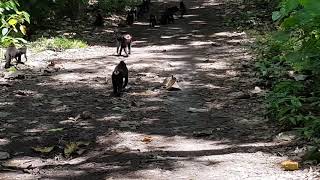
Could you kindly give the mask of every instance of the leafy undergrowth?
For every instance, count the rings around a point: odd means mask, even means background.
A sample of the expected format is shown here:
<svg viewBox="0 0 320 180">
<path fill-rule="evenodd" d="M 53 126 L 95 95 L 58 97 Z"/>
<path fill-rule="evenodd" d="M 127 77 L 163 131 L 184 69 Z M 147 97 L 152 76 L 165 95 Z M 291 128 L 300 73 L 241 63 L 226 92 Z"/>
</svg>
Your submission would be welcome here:
<svg viewBox="0 0 320 180">
<path fill-rule="evenodd" d="M 244 1 L 233 1 L 233 0 L 227 3 L 229 8 L 225 10 L 227 14 L 230 14 L 230 16 L 226 16 L 224 21 L 227 26 L 232 26 L 238 29 L 239 30 L 243 30 L 247 31 L 252 30 L 266 32 L 264 31 L 269 31 L 275 29 L 271 26 L 269 26 L 272 22 L 270 15 L 272 12 L 277 3 L 277 0 L 270 1 L 270 0 L 245 1 Z"/>
<path fill-rule="evenodd" d="M 87 45 L 85 41 L 74 39 L 69 39 L 65 37 L 43 38 L 45 37 L 41 38 L 40 38 L 33 42 L 31 44 L 32 49 L 37 52 L 47 50 L 47 49 L 57 51 L 61 51 L 67 49 L 79 48 L 83 48 L 87 47 Z"/>
<path fill-rule="evenodd" d="M 319 144 L 320 134 L 320 114 L 318 110 L 320 106 L 320 68 L 319 70 L 320 60 L 320 1 L 312 0 L 305 0 L 301 1 L 295 0 L 282 0 L 278 11 L 273 12 L 272 18 L 279 26 L 277 31 L 264 35 L 257 39 L 258 46 L 255 49 L 258 56 L 258 60 L 256 64 L 257 73 L 261 79 L 261 84 L 271 89 L 266 97 L 266 101 L 269 117 L 279 121 L 284 129 L 294 129 L 299 130 L 305 139 L 312 140 L 317 145 Z"/>
</svg>

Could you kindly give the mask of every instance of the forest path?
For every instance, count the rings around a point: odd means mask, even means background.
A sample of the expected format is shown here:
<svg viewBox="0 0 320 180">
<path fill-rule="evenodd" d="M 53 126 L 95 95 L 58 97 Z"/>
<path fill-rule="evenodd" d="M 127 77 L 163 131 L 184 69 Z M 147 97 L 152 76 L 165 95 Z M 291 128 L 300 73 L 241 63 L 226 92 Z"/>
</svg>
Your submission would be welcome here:
<svg viewBox="0 0 320 180">
<path fill-rule="evenodd" d="M 182 19 L 176 19 L 174 24 L 149 29 L 148 23 L 138 22 L 131 27 L 121 29 L 132 33 L 135 41 L 132 50 L 132 54 L 128 58 L 115 56 L 115 47 L 95 46 L 79 50 L 68 50 L 62 53 L 48 54 L 43 53 L 35 55 L 35 59 L 47 58 L 55 61 L 62 69 L 47 76 L 36 76 L 32 74 L 22 81 L 16 81 L 9 86 L 1 90 L 1 150 L 11 153 L 12 158 L 2 162 L 0 179 L 146 179 L 208 179 L 212 180 L 243 179 L 305 179 L 310 175 L 307 169 L 290 172 L 281 170 L 279 163 L 287 158 L 276 155 L 278 150 L 283 151 L 287 145 L 282 142 L 273 142 L 274 128 L 263 117 L 263 111 L 259 88 L 255 88 L 255 80 L 251 69 L 253 60 L 243 45 L 249 41 L 247 35 L 226 26 L 224 20 L 227 11 L 231 11 L 224 1 L 203 0 L 199 1 L 185 1 L 189 13 Z M 112 89 L 110 78 L 114 67 L 121 60 L 125 60 L 129 69 L 129 88 L 120 99 L 110 96 Z M 84 151 L 67 158 L 63 156 L 63 149 L 68 142 L 90 142 L 90 146 L 80 147 Z M 182 91 L 167 91 L 161 88 L 162 81 L 172 75 L 177 78 Z M 54 150 L 47 155 L 34 152 L 31 147 L 54 146 Z M 152 3 L 152 12 L 162 8 L 156 3 Z M 87 114 L 87 118 L 71 118 L 83 113 Z M 97 33 L 104 30 L 99 28 L 91 33 Z M 178 2 L 168 2 L 172 6 Z"/>
</svg>

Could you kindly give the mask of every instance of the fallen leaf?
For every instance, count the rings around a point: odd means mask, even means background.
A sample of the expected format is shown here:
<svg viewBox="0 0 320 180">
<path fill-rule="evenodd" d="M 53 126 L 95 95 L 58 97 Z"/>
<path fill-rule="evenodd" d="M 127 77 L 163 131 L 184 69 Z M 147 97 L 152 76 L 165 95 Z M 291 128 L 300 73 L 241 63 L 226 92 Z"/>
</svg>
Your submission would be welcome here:
<svg viewBox="0 0 320 180">
<path fill-rule="evenodd" d="M 208 109 L 202 109 L 189 107 L 189 110 L 188 108 L 187 112 L 194 113 L 201 113 L 208 112 Z"/>
<path fill-rule="evenodd" d="M 69 158 L 71 154 L 76 153 L 79 155 L 80 155 L 86 150 L 78 147 L 83 146 L 87 146 L 91 143 L 88 142 L 80 141 L 76 142 L 71 142 L 65 145 L 64 151 L 65 157 Z"/>
<path fill-rule="evenodd" d="M 54 129 L 49 129 L 48 132 L 54 132 L 63 131 L 65 129 L 63 128 L 56 128 Z"/>
<path fill-rule="evenodd" d="M 163 81 L 163 85 L 164 85 L 166 89 L 170 91 L 171 90 L 181 90 L 180 86 L 177 84 L 177 78 L 172 75 L 172 76 L 167 78 Z"/>
<path fill-rule="evenodd" d="M 77 143 L 73 142 L 66 144 L 65 148 L 64 149 L 64 153 L 67 158 L 71 156 L 70 155 L 77 151 L 78 147 Z"/>
<path fill-rule="evenodd" d="M 292 171 L 300 169 L 299 168 L 299 163 L 294 161 L 288 160 L 284 161 L 281 163 L 281 165 L 284 170 L 288 170 Z"/>
<path fill-rule="evenodd" d="M 48 147 L 32 147 L 33 150 L 37 152 L 43 153 L 47 153 L 51 152 L 54 148 L 54 146 L 50 146 Z"/>
<path fill-rule="evenodd" d="M 153 141 L 153 138 L 151 136 L 147 136 L 143 138 L 142 141 L 142 142 L 149 143 Z"/>
<path fill-rule="evenodd" d="M 80 141 L 75 143 L 79 146 L 87 146 L 91 143 L 89 142 Z"/>
</svg>

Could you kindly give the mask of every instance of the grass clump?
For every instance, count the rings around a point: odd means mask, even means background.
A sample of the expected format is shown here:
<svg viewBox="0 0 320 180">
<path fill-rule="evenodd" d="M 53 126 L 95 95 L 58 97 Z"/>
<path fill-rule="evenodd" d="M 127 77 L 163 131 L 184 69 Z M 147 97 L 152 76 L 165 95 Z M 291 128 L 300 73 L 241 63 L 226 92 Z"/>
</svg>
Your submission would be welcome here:
<svg viewBox="0 0 320 180">
<path fill-rule="evenodd" d="M 62 51 L 67 49 L 84 48 L 88 46 L 87 43 L 81 40 L 75 39 L 69 39 L 65 37 L 61 37 L 47 38 L 41 37 L 43 38 L 40 38 L 34 42 L 31 43 L 32 50 L 38 52 L 46 50 Z"/>
</svg>

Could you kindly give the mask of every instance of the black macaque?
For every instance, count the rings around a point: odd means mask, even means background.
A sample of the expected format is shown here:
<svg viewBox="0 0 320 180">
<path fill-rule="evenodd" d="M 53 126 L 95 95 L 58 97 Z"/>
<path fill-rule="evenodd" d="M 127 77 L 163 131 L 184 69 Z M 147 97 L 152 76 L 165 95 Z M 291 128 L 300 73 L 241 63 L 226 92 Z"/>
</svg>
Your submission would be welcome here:
<svg viewBox="0 0 320 180">
<path fill-rule="evenodd" d="M 162 13 L 161 12 L 160 20 L 159 20 L 161 25 L 165 25 L 168 24 L 168 20 L 169 18 L 167 12 L 166 11 Z"/>
<path fill-rule="evenodd" d="M 179 17 L 183 18 L 183 15 L 187 14 L 186 13 L 186 7 L 183 1 L 180 1 L 180 10 L 181 16 Z"/>
<path fill-rule="evenodd" d="M 131 50 L 132 36 L 129 34 L 126 33 L 121 35 L 116 38 L 117 44 L 117 54 L 121 56 L 121 55 L 123 49 L 126 55 L 127 58 L 128 54 L 131 54 Z M 127 53 L 127 49 L 128 47 L 128 51 Z"/>
<path fill-rule="evenodd" d="M 149 18 L 150 26 L 151 27 L 155 27 L 156 23 L 157 23 L 156 18 L 156 16 L 152 14 L 151 13 Z"/>
<path fill-rule="evenodd" d="M 173 7 L 168 8 L 161 14 L 160 23 L 160 24 L 165 25 L 169 23 L 174 23 L 174 14 L 179 11 L 179 8 L 177 6 L 173 6 Z"/>
<path fill-rule="evenodd" d="M 132 25 L 134 21 L 134 12 L 130 10 L 127 15 L 126 20 L 127 25 Z"/>
<path fill-rule="evenodd" d="M 97 12 L 94 23 L 92 24 L 95 26 L 103 26 L 104 25 L 104 21 L 102 16 L 100 12 Z"/>
<path fill-rule="evenodd" d="M 169 24 L 170 22 L 174 23 L 174 14 L 178 12 L 179 10 L 180 9 L 176 6 L 175 6 L 168 8 L 167 11 L 169 17 L 168 21 L 169 19 Z"/>
<path fill-rule="evenodd" d="M 14 57 L 16 59 L 17 63 L 24 64 L 21 60 L 21 57 L 23 54 L 27 62 L 26 50 L 28 49 L 25 47 L 19 48 L 17 49 L 12 43 L 7 49 L 5 55 L 5 59 L 6 61 L 5 66 L 6 70 L 8 67 L 9 69 L 11 65 L 11 61 Z"/>
<path fill-rule="evenodd" d="M 113 90 L 113 94 L 118 97 L 120 96 L 123 89 L 127 86 L 128 82 L 128 70 L 126 65 L 124 61 L 120 61 L 120 62 L 115 68 L 112 74 L 112 80 Z M 123 79 L 125 79 L 124 83 L 123 84 Z"/>
<path fill-rule="evenodd" d="M 34 34 L 35 34 L 35 30 L 36 30 L 35 26 L 36 25 L 30 24 L 26 31 L 26 39 L 27 41 L 31 41 Z"/>
<path fill-rule="evenodd" d="M 138 8 L 137 7 L 133 7 L 133 9 L 132 7 L 130 11 L 133 13 L 134 17 L 134 20 L 137 21 L 138 19 Z"/>
<path fill-rule="evenodd" d="M 151 2 L 150 0 L 143 0 L 142 4 L 144 8 L 144 11 L 147 12 L 149 11 Z"/>
<path fill-rule="evenodd" d="M 145 12 L 144 7 L 141 3 L 141 5 L 139 5 L 135 8 L 137 8 L 137 18 L 138 18 L 142 17 Z"/>
</svg>

